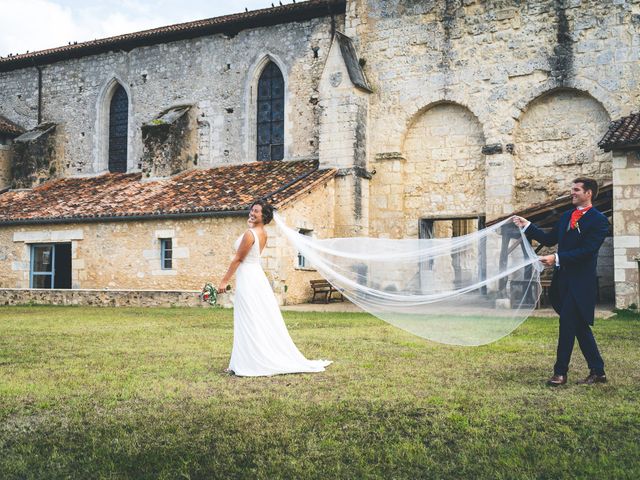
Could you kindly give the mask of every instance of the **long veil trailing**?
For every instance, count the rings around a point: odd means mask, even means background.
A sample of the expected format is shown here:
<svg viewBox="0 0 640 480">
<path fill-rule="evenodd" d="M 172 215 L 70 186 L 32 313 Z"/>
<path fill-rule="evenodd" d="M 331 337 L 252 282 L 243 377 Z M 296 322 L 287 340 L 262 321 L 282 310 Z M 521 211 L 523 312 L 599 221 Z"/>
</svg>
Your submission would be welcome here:
<svg viewBox="0 0 640 480">
<path fill-rule="evenodd" d="M 286 225 L 280 215 L 274 214 L 275 222 L 291 243 L 318 271 L 328 281 L 353 303 L 384 321 L 421 337 L 441 343 L 470 346 L 487 344 L 508 335 L 527 318 L 535 307 L 541 291 L 539 278 L 542 268 L 534 251 L 522 232 L 510 218 L 490 227 L 467 235 L 450 238 L 422 239 L 347 238 L 315 239 L 301 234 Z"/>
</svg>

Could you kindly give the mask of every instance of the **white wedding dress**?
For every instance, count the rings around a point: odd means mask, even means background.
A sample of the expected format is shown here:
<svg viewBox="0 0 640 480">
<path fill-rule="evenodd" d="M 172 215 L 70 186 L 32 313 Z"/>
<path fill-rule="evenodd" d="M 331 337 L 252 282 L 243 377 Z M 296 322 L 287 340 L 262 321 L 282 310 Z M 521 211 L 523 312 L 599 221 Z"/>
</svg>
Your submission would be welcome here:
<svg viewBox="0 0 640 480">
<path fill-rule="evenodd" d="M 255 240 L 251 249 L 236 271 L 236 289 L 234 303 L 234 331 L 233 348 L 229 368 L 237 376 L 267 376 L 280 374 L 324 371 L 326 366 L 333 362 L 325 360 L 308 360 L 302 355 L 293 342 L 288 332 L 275 297 L 260 263 L 260 249 L 258 235 L 250 228 Z M 236 252 L 240 245 L 243 236 L 239 236 L 234 246 Z"/>
</svg>

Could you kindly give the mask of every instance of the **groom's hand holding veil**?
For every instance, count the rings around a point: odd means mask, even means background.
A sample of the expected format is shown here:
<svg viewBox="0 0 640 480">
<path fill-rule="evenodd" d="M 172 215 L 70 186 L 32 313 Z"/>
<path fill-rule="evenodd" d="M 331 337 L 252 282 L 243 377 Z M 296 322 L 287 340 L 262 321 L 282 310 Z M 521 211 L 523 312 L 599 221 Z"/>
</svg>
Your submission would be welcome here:
<svg viewBox="0 0 640 480">
<path fill-rule="evenodd" d="M 513 223 L 520 228 L 526 228 L 529 224 L 530 222 L 526 219 L 522 217 L 518 216 L 513 216 Z"/>
<path fill-rule="evenodd" d="M 557 263 L 557 258 L 555 254 L 550 254 L 552 255 L 540 256 L 538 257 L 539 261 L 544 265 L 548 267 L 554 267 Z M 513 223 L 520 228 L 525 229 L 525 231 L 531 222 L 524 218 L 519 216 L 513 216 Z"/>
</svg>

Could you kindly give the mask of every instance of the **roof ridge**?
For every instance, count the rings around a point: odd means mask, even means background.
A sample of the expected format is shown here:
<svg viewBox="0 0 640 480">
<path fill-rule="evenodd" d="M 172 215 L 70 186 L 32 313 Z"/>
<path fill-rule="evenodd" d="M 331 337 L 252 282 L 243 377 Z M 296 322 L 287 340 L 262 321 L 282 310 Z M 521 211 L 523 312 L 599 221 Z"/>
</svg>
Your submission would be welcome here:
<svg viewBox="0 0 640 480">
<path fill-rule="evenodd" d="M 303 20 L 334 14 L 344 13 L 346 6 L 346 0 L 305 0 L 271 7 L 180 23 L 97 39 L 0 58 L 0 72 L 50 63 L 71 58 L 77 58 L 107 51 L 115 46 L 122 47 L 131 42 L 131 48 L 162 43 L 154 40 L 175 41 L 217 33 L 235 34 L 245 29 Z"/>
</svg>

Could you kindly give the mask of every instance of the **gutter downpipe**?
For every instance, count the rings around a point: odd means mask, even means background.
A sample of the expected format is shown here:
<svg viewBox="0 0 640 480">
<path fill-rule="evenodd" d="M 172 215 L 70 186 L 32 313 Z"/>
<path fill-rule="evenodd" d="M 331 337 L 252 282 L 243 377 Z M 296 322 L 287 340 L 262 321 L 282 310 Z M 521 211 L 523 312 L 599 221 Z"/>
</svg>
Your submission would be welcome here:
<svg viewBox="0 0 640 480">
<path fill-rule="evenodd" d="M 33 58 L 33 63 L 38 73 L 38 102 L 37 119 L 37 123 L 39 126 L 42 122 L 42 66 L 36 64 Z"/>
</svg>

